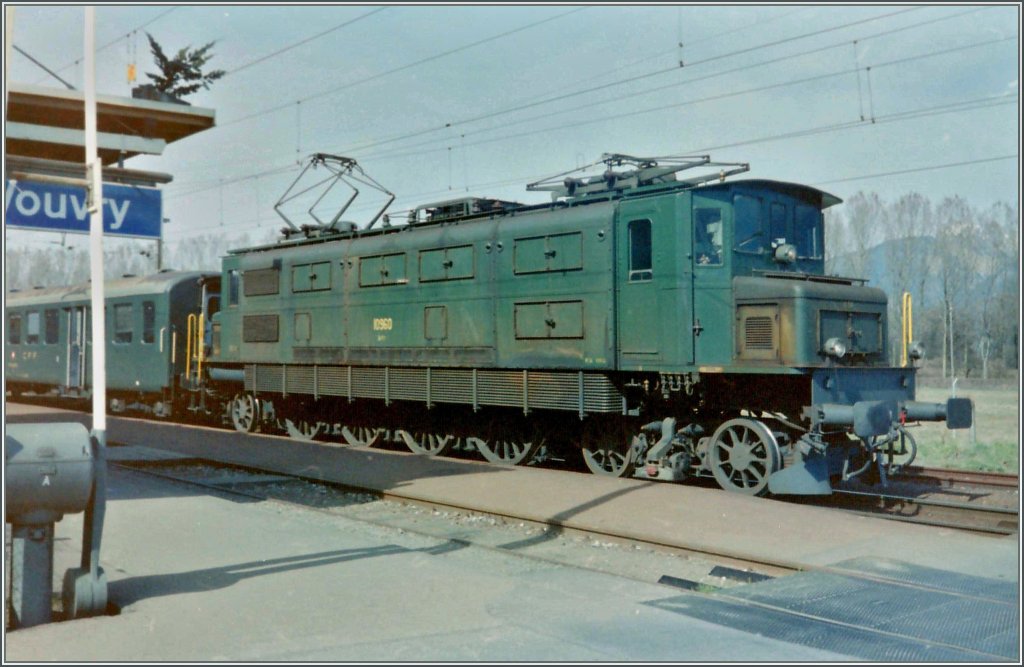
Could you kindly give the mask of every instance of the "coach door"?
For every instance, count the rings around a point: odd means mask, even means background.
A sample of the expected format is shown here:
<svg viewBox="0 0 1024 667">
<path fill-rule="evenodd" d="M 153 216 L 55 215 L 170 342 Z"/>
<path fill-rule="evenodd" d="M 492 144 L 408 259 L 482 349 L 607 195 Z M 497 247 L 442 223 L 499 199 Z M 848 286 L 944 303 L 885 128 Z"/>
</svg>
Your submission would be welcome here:
<svg viewBox="0 0 1024 667">
<path fill-rule="evenodd" d="M 86 353 L 86 332 L 88 325 L 86 315 L 86 307 L 80 306 L 64 310 L 68 320 L 67 363 L 66 384 L 68 388 L 83 388 L 85 383 Z"/>
</svg>

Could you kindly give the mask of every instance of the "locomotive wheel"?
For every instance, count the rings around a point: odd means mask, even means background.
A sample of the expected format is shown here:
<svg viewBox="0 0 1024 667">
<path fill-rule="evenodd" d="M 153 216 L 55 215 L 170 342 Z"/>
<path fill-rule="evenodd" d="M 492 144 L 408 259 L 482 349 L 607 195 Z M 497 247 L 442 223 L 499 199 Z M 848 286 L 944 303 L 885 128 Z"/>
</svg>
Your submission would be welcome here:
<svg viewBox="0 0 1024 667">
<path fill-rule="evenodd" d="M 244 433 L 251 433 L 256 431 L 258 426 L 258 416 L 259 404 L 253 395 L 241 393 L 236 395 L 232 400 L 230 411 L 232 423 L 237 431 Z"/>
<path fill-rule="evenodd" d="M 595 474 L 614 477 L 626 477 L 631 475 L 635 469 L 639 436 L 635 435 L 638 429 L 632 423 L 618 424 L 601 423 L 595 420 L 589 423 L 584 436 L 584 444 L 582 448 L 583 459 L 588 469 Z"/>
<path fill-rule="evenodd" d="M 313 422 L 303 419 L 294 420 L 290 419 L 285 419 L 285 429 L 291 438 L 299 440 L 311 441 L 320 433 L 322 425 L 321 422 Z"/>
<path fill-rule="evenodd" d="M 715 432 L 709 444 L 707 462 L 718 484 L 724 489 L 749 495 L 763 495 L 767 492 L 769 475 L 781 468 L 781 454 L 773 434 L 763 422 L 746 418 L 738 418 L 723 423 Z"/>
<path fill-rule="evenodd" d="M 517 465 L 527 463 L 531 461 L 544 442 L 544 438 L 540 437 L 526 429 L 517 429 L 499 424 L 493 424 L 485 438 L 473 438 L 469 439 L 477 448 L 480 453 L 488 462 L 501 465 Z"/>
<path fill-rule="evenodd" d="M 406 445 L 413 453 L 434 456 L 439 456 L 447 454 L 457 443 L 457 438 L 452 435 L 440 435 L 432 433 L 421 432 L 413 434 L 403 430 L 399 432 L 402 439 Z"/>
</svg>

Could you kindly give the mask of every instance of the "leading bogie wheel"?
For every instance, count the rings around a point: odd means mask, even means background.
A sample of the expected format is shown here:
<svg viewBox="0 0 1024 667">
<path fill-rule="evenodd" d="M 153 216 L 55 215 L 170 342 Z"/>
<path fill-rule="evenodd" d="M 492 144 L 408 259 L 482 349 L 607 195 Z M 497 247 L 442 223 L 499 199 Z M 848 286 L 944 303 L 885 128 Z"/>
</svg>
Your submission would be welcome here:
<svg viewBox="0 0 1024 667">
<path fill-rule="evenodd" d="M 769 476 L 781 468 L 781 454 L 776 440 L 772 432 L 762 421 L 746 418 L 736 418 L 723 423 L 715 432 L 709 444 L 707 463 L 717 482 L 723 489 L 749 495 L 763 495 L 767 493 Z"/>
<path fill-rule="evenodd" d="M 243 433 L 251 433 L 258 430 L 259 418 L 259 402 L 252 394 L 240 393 L 233 398 L 231 404 L 230 412 L 232 423 L 236 430 Z"/>
</svg>

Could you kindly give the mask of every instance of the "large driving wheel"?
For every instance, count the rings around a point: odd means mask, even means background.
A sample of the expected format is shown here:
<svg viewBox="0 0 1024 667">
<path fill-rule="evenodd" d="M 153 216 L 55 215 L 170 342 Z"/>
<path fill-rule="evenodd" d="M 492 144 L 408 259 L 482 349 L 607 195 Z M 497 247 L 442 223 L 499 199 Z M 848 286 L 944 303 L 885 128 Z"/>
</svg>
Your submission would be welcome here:
<svg viewBox="0 0 1024 667">
<path fill-rule="evenodd" d="M 582 450 L 583 459 L 587 467 L 592 473 L 605 476 L 620 477 L 630 476 L 635 469 L 638 453 L 642 449 L 637 425 L 627 422 L 617 421 L 613 423 L 602 422 L 592 419 L 588 424 L 584 434 Z"/>
<path fill-rule="evenodd" d="M 517 428 L 497 422 L 492 424 L 484 438 L 470 438 L 469 441 L 473 443 L 484 458 L 489 462 L 502 465 L 516 465 L 529 463 L 540 448 L 544 442 L 544 438 L 526 428 Z"/>
<path fill-rule="evenodd" d="M 763 495 L 767 492 L 769 475 L 781 468 L 781 454 L 774 435 L 763 422 L 746 418 L 738 418 L 723 423 L 715 432 L 709 444 L 708 464 L 718 484 L 724 489 L 749 495 Z"/>
<path fill-rule="evenodd" d="M 422 454 L 432 456 L 438 456 L 447 454 L 457 443 L 457 438 L 452 435 L 441 435 L 433 433 L 419 432 L 413 434 L 403 430 L 399 432 L 400 436 L 408 448 L 415 454 Z"/>
<path fill-rule="evenodd" d="M 285 419 L 285 429 L 289 436 L 294 439 L 307 441 L 311 441 L 320 433 L 322 426 L 322 422 L 312 422 L 305 419 Z"/>
<path fill-rule="evenodd" d="M 235 395 L 231 402 L 230 413 L 232 422 L 236 430 L 243 433 L 251 433 L 256 431 L 258 426 L 259 408 L 259 401 L 251 394 L 241 393 Z"/>
</svg>

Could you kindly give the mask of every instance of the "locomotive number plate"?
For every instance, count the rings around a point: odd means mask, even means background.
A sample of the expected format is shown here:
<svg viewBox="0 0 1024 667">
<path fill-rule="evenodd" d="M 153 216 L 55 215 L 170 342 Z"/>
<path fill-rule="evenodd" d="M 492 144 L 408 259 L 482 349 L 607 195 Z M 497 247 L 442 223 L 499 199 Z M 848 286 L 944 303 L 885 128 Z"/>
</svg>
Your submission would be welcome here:
<svg viewBox="0 0 1024 667">
<path fill-rule="evenodd" d="M 392 330 L 393 326 L 392 318 L 373 318 L 373 331 L 388 331 Z"/>
</svg>

